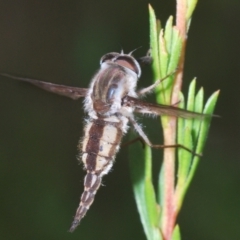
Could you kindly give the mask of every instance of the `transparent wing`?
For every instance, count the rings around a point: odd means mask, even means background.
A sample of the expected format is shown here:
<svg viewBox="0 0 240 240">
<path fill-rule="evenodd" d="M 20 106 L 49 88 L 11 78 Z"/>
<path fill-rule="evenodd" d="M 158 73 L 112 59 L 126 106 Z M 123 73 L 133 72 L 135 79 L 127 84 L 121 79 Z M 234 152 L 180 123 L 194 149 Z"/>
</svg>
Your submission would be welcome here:
<svg viewBox="0 0 240 240">
<path fill-rule="evenodd" d="M 71 98 L 74 100 L 76 100 L 80 98 L 81 97 L 85 97 L 87 93 L 88 89 L 87 88 L 83 88 L 73 87 L 46 82 L 33 79 L 25 78 L 18 77 L 3 73 L 0 73 L 0 75 L 6 77 L 30 83 L 47 91 L 54 93 Z"/>
<path fill-rule="evenodd" d="M 135 109 L 134 111 L 139 113 L 153 115 L 164 115 L 177 117 L 186 118 L 192 118 L 203 119 L 207 117 L 218 116 L 216 115 L 208 115 L 189 111 L 185 110 L 172 106 L 159 104 L 149 103 L 142 100 L 138 99 L 128 96 L 126 96 L 123 100 L 123 105 L 127 106 L 131 106 Z"/>
</svg>

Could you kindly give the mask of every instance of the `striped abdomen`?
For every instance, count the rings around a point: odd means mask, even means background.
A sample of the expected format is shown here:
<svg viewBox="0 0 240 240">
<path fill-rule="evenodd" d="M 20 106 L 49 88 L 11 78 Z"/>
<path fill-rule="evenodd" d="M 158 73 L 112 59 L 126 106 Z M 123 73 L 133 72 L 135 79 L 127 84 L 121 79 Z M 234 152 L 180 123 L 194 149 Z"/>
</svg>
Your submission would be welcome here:
<svg viewBox="0 0 240 240">
<path fill-rule="evenodd" d="M 108 173 L 111 168 L 117 151 L 118 151 L 120 142 L 123 134 L 122 128 L 123 126 L 122 120 L 114 116 L 112 119 L 107 119 L 102 118 L 96 119 L 90 119 L 85 127 L 85 134 L 82 145 L 82 160 L 84 164 L 87 174 L 84 181 L 84 191 L 81 197 L 80 203 L 70 230 L 71 232 L 77 227 L 81 220 L 85 215 L 87 211 L 91 205 L 94 199 L 96 193 L 101 183 L 102 176 Z M 109 121 L 113 119 L 113 122 Z"/>
</svg>

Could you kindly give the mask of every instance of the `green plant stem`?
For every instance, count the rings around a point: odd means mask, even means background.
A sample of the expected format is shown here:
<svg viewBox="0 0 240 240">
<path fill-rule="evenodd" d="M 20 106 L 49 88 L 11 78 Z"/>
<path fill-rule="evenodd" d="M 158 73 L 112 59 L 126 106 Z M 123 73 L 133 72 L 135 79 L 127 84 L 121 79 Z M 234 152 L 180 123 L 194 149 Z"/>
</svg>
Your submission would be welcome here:
<svg viewBox="0 0 240 240">
<path fill-rule="evenodd" d="M 175 217 L 174 216 L 174 191 L 175 159 L 175 149 L 173 148 L 166 148 L 165 150 L 164 148 L 163 165 L 163 173 L 162 177 L 164 178 L 163 194 L 162 211 L 162 222 L 161 227 L 164 238 L 164 239 L 168 239 L 171 235 L 174 225 L 174 221 Z M 168 118 L 168 122 L 164 127 L 164 144 L 167 145 L 173 145 L 175 142 L 173 138 L 175 135 L 174 129 L 171 125 L 174 121 L 173 122 L 171 118 Z"/>
<path fill-rule="evenodd" d="M 162 224 L 161 228 L 163 233 L 164 239 L 169 240 L 171 239 L 177 215 L 177 208 L 175 205 L 175 161 L 175 148 L 165 148 L 164 151 L 164 158 L 163 162 L 164 176 L 163 174 L 164 182 L 163 196 L 164 195 L 163 201 Z M 173 89 L 171 95 L 171 104 L 174 104 L 179 101 L 179 93 L 182 87 L 183 71 L 185 55 L 186 43 L 186 29 L 187 29 L 185 17 L 187 12 L 187 0 L 177 0 L 177 12 L 176 27 L 178 30 L 182 39 L 182 48 L 178 66 L 178 70 L 176 76 L 174 80 Z M 177 119 L 173 117 L 168 117 L 166 121 L 163 126 L 164 136 L 164 145 L 174 145 L 176 142 Z"/>
</svg>

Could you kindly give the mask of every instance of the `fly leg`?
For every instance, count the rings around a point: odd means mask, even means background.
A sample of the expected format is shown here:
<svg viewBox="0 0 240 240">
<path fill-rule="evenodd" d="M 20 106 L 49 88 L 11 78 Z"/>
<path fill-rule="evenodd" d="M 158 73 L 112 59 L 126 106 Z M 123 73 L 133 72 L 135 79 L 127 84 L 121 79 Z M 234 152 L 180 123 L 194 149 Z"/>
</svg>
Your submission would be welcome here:
<svg viewBox="0 0 240 240">
<path fill-rule="evenodd" d="M 122 147 L 126 147 L 127 146 L 135 143 L 139 141 L 142 145 L 143 150 L 145 148 L 145 144 L 144 140 L 140 137 L 137 137 L 127 142 L 122 144 Z"/>
<path fill-rule="evenodd" d="M 139 96 L 144 95 L 148 93 L 150 93 L 161 83 L 169 77 L 173 75 L 177 70 L 176 68 L 175 70 L 168 74 L 163 78 L 158 80 L 153 84 L 148 87 L 142 89 L 137 92 L 137 93 Z"/>
<path fill-rule="evenodd" d="M 151 64 L 153 59 L 152 60 L 151 54 L 151 50 L 149 49 L 146 55 L 146 56 L 141 57 L 137 59 L 138 63 L 142 66 L 149 65 Z"/>
<path fill-rule="evenodd" d="M 190 149 L 181 144 L 166 145 L 154 144 L 151 143 L 147 136 L 142 129 L 138 123 L 131 117 L 128 118 L 131 123 L 134 127 L 137 132 L 145 143 L 152 148 L 181 148 L 191 153 L 196 156 L 201 157 L 203 156 L 194 152 Z"/>
</svg>

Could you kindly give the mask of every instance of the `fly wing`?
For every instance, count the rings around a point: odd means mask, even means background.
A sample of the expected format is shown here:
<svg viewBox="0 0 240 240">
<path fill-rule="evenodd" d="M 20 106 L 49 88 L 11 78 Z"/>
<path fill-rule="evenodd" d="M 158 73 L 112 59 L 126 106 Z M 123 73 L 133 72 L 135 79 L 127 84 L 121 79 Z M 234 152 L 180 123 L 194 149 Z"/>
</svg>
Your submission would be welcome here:
<svg viewBox="0 0 240 240">
<path fill-rule="evenodd" d="M 76 100 L 80 98 L 81 97 L 85 97 L 87 93 L 88 89 L 87 88 L 83 88 L 73 87 L 46 82 L 33 79 L 25 78 L 18 77 L 3 73 L 0 74 L 0 75 L 6 77 L 30 83 L 47 91 L 54 93 L 71 98 L 74 100 Z"/>
<path fill-rule="evenodd" d="M 135 110 L 135 112 L 152 115 L 171 116 L 183 118 L 190 118 L 203 119 L 207 117 L 217 116 L 215 115 L 210 115 L 193 112 L 185 110 L 172 106 L 159 104 L 149 103 L 142 100 L 138 99 L 128 96 L 126 96 L 123 100 L 123 105 L 128 106 L 132 106 Z"/>
</svg>

